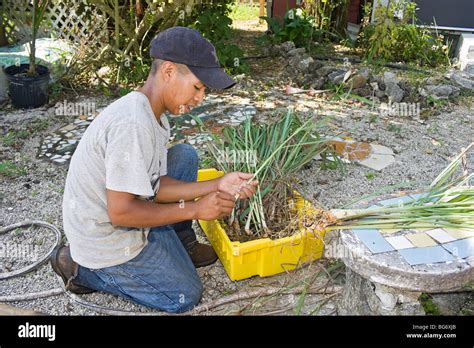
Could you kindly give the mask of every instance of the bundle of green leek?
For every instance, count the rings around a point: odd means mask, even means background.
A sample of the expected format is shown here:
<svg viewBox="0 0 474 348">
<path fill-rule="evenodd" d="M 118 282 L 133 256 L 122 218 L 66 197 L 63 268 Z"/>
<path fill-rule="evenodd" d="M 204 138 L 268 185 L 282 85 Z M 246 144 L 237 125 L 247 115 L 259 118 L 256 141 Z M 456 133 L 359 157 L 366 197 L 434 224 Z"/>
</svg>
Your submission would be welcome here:
<svg viewBox="0 0 474 348">
<path fill-rule="evenodd" d="M 221 138 L 213 134 L 213 142 L 208 143 L 208 149 L 214 160 L 214 165 L 224 172 L 240 171 L 254 174 L 251 180 L 256 179 L 260 182 L 256 192 L 249 200 L 237 200 L 235 209 L 228 220 L 222 222 L 225 226 L 228 234 L 235 239 L 242 241 L 253 238 L 266 237 L 277 238 L 292 234 L 295 226 L 290 223 L 297 217 L 291 205 L 296 184 L 295 179 L 295 174 L 316 155 L 326 156 L 335 156 L 317 132 L 317 128 L 320 124 L 311 119 L 303 122 L 292 112 L 288 111 L 285 117 L 273 124 L 254 124 L 249 117 L 240 125 L 236 127 L 224 127 Z"/>
<path fill-rule="evenodd" d="M 468 147 L 464 149 L 452 161 L 433 181 L 426 192 L 422 193 L 419 197 L 406 203 L 389 205 L 379 208 L 352 210 L 333 210 L 326 212 L 320 210 L 319 217 L 314 217 L 318 222 L 318 228 L 330 230 L 372 228 L 381 229 L 400 229 L 433 228 L 437 227 L 455 229 L 474 229 L 474 174 L 468 171 L 466 155 L 474 145 L 472 142 Z"/>
</svg>

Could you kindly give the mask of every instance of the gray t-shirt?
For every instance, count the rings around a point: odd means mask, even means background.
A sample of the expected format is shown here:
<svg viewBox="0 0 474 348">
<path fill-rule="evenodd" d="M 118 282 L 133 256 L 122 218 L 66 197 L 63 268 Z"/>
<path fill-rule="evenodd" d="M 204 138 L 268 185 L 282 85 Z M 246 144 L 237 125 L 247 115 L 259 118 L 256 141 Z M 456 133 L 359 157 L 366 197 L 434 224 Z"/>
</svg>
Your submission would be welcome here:
<svg viewBox="0 0 474 348">
<path fill-rule="evenodd" d="M 67 176 L 63 200 L 63 222 L 65 233 L 70 244 L 71 255 L 74 261 L 83 266 L 94 269 L 112 266 L 124 263 L 137 256 L 146 245 L 149 228 L 131 228 L 112 225 L 107 212 L 107 204 L 106 189 L 134 194 L 145 200 L 152 200 L 159 188 L 159 177 L 167 174 L 167 144 L 170 134 L 170 127 L 166 116 L 162 115 L 160 119 L 162 126 L 158 122 L 145 95 L 135 90 L 114 102 L 101 112 L 86 130 L 71 160 Z"/>
</svg>

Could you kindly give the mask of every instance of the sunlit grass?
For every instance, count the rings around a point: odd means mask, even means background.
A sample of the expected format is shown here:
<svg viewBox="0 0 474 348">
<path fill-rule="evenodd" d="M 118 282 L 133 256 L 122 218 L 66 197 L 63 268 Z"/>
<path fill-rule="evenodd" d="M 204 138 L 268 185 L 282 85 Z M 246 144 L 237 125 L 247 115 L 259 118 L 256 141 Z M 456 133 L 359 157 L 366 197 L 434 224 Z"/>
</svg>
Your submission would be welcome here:
<svg viewBox="0 0 474 348">
<path fill-rule="evenodd" d="M 259 5 L 258 1 L 254 1 L 254 5 L 252 6 L 249 4 L 244 4 L 234 3 L 231 7 L 232 10 L 229 16 L 234 21 L 242 21 L 258 19 L 259 15 Z"/>
</svg>

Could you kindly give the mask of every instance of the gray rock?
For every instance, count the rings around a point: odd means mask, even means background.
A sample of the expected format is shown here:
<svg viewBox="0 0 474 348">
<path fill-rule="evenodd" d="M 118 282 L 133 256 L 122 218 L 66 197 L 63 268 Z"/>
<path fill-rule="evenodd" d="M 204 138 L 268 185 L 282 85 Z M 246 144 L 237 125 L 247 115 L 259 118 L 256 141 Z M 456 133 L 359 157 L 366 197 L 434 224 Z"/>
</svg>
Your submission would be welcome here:
<svg viewBox="0 0 474 348">
<path fill-rule="evenodd" d="M 295 46 L 294 42 L 290 41 L 289 41 L 282 43 L 280 46 L 282 52 L 286 54 L 287 53 L 295 48 Z"/>
<path fill-rule="evenodd" d="M 307 56 L 306 54 L 302 56 L 295 56 L 288 58 L 288 65 L 290 69 L 290 71 L 293 69 L 297 71 L 298 72 L 305 72 L 298 67 L 299 66 L 301 62 L 311 57 Z M 306 69 L 309 69 L 309 65 L 308 68 Z"/>
<path fill-rule="evenodd" d="M 421 88 L 419 90 L 420 95 L 426 97 L 431 96 L 432 98 L 439 99 L 447 99 L 450 97 L 455 97 L 459 96 L 460 90 L 458 87 L 453 86 L 444 84 L 440 85 L 428 85 Z"/>
<path fill-rule="evenodd" d="M 403 99 L 404 95 L 404 91 L 396 83 L 389 81 L 390 82 L 385 82 L 386 86 L 385 91 L 385 95 L 392 101 L 390 102 L 396 103 L 400 102 Z"/>
<path fill-rule="evenodd" d="M 299 48 L 296 48 L 289 51 L 288 50 L 288 55 L 289 57 L 300 56 L 306 53 L 306 49 L 303 47 Z"/>
<path fill-rule="evenodd" d="M 280 45 L 270 45 L 272 46 L 264 47 L 262 49 L 262 53 L 265 55 L 274 56 L 278 56 L 281 54 L 281 50 L 282 50 Z"/>
<path fill-rule="evenodd" d="M 308 58 L 301 60 L 296 66 L 297 70 L 304 72 L 309 71 L 312 63 L 314 63 L 314 61 L 312 57 L 308 57 Z"/>
<path fill-rule="evenodd" d="M 318 60 L 314 61 L 313 62 L 310 67 L 310 69 L 312 72 L 316 72 L 315 71 L 323 66 L 323 63 L 320 61 L 316 61 Z"/>
<path fill-rule="evenodd" d="M 61 147 L 61 148 L 56 150 L 56 153 L 60 155 L 64 155 L 67 152 L 73 152 L 77 146 L 77 144 L 72 144 Z"/>
<path fill-rule="evenodd" d="M 464 72 L 455 70 L 451 70 L 446 76 L 448 78 L 459 86 L 466 89 L 474 89 L 474 75 Z"/>
<path fill-rule="evenodd" d="M 366 85 L 360 88 L 353 88 L 351 93 L 357 95 L 368 98 L 370 98 L 373 96 L 373 92 L 368 85 Z"/>
<path fill-rule="evenodd" d="M 310 88 L 317 90 L 322 89 L 324 86 L 326 82 L 326 78 L 324 77 L 318 77 L 310 84 Z"/>
<path fill-rule="evenodd" d="M 272 56 L 277 56 L 281 54 L 282 49 L 280 45 L 273 45 L 275 46 L 271 46 L 268 50 L 268 54 Z"/>
<path fill-rule="evenodd" d="M 370 83 L 372 89 L 375 93 L 375 96 L 380 99 L 384 97 L 385 97 L 385 91 L 380 88 L 379 85 L 383 82 L 377 82 L 375 81 Z"/>
<path fill-rule="evenodd" d="M 349 69 L 343 70 L 344 69 L 340 69 L 336 70 L 327 75 L 329 82 L 330 82 L 334 84 L 339 84 L 342 82 L 343 82 L 344 77 L 348 70 Z"/>
<path fill-rule="evenodd" d="M 320 77 L 324 77 L 335 71 L 339 70 L 337 67 L 325 65 L 315 71 L 315 74 Z"/>
<path fill-rule="evenodd" d="M 434 85 L 439 84 L 439 79 L 438 79 L 434 77 L 429 77 L 423 80 L 424 84 L 429 85 Z"/>
<path fill-rule="evenodd" d="M 385 84 L 390 83 L 398 84 L 400 81 L 397 77 L 395 73 L 389 71 L 385 71 L 383 77 L 383 81 Z"/>
</svg>

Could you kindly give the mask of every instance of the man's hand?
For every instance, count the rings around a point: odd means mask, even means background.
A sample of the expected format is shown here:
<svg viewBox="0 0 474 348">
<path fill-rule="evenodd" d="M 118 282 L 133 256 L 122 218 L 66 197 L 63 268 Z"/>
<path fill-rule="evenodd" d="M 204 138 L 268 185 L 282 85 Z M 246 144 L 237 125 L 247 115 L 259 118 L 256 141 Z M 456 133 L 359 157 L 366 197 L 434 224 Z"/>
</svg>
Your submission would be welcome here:
<svg viewBox="0 0 474 348">
<path fill-rule="evenodd" d="M 218 179 L 218 190 L 229 194 L 233 197 L 238 193 L 240 198 L 250 198 L 255 192 L 258 185 L 258 181 L 254 180 L 249 183 L 246 182 L 254 176 L 250 173 L 234 172 L 225 174 L 225 175 Z"/>
<path fill-rule="evenodd" d="M 230 214 L 235 206 L 234 197 L 228 193 L 222 192 L 213 192 L 204 196 L 195 202 L 196 206 L 197 219 L 206 220 L 212 220 L 221 218 Z"/>
</svg>

